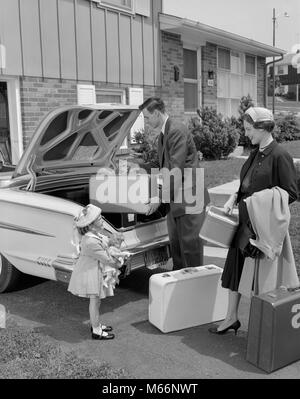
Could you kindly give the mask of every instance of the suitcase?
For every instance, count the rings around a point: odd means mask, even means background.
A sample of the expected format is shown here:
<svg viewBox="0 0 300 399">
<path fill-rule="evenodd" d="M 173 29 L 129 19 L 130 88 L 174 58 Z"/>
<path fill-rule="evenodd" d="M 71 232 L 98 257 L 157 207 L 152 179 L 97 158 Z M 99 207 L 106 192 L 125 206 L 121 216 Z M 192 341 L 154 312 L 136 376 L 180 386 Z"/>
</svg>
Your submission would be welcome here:
<svg viewBox="0 0 300 399">
<path fill-rule="evenodd" d="M 220 280 L 222 269 L 214 265 L 203 266 L 183 269 L 170 272 L 152 275 L 149 282 L 149 322 L 165 333 L 205 324 L 224 319 L 227 311 L 228 297 L 228 291 L 221 287 Z"/>
<path fill-rule="evenodd" d="M 269 373 L 285 366 L 300 359 L 300 289 L 294 290 L 287 290 L 282 288 L 257 296 L 253 296 L 251 302 L 248 331 L 247 350 L 246 360 Z"/>
<path fill-rule="evenodd" d="M 216 244 L 227 249 L 230 245 L 239 223 L 238 221 L 238 217 L 234 215 L 229 216 L 224 213 L 222 209 L 212 206 L 208 208 L 206 213 L 205 218 L 200 231 L 200 237 L 205 240 L 212 243 Z"/>
<path fill-rule="evenodd" d="M 121 175 L 116 175 L 99 175 L 91 176 L 89 183 L 89 193 L 90 203 L 101 207 L 103 213 L 145 214 L 147 214 L 150 207 L 149 203 L 153 197 L 159 197 L 158 184 L 158 175 L 137 174 Z"/>
</svg>

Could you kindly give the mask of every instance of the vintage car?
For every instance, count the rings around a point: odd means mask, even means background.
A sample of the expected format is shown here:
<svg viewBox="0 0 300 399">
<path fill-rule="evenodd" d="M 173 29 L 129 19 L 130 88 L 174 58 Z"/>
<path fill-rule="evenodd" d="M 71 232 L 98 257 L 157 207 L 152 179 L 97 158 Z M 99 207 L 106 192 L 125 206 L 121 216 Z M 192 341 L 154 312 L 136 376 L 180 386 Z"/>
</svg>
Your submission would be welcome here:
<svg viewBox="0 0 300 399">
<path fill-rule="evenodd" d="M 68 282 L 75 262 L 78 256 L 77 246 L 74 240 L 74 219 L 83 207 L 91 202 L 90 193 L 91 177 L 97 174 L 100 168 L 116 168 L 117 153 L 140 113 L 138 107 L 115 104 L 97 104 L 90 106 L 67 106 L 58 108 L 52 111 L 42 120 L 24 153 L 11 178 L 1 184 L 0 193 L 0 292 L 9 291 L 13 288 L 23 273 L 47 279 Z M 120 231 L 124 234 L 124 249 L 134 253 L 127 265 L 127 271 L 142 267 L 154 268 L 165 264 L 170 256 L 166 220 L 158 211 L 149 216 L 142 213 L 136 213 L 132 204 L 123 205 L 119 212 L 118 205 L 94 203 L 102 208 L 102 213 L 105 219 L 105 228 L 108 233 Z"/>
</svg>

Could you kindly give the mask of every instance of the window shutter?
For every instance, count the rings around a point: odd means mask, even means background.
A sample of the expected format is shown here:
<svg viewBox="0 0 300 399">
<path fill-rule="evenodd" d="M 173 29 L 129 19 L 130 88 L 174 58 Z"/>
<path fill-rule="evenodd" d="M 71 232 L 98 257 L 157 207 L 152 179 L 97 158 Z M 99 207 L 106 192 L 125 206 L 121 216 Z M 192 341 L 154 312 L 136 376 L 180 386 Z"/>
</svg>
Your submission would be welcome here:
<svg viewBox="0 0 300 399">
<path fill-rule="evenodd" d="M 148 17 L 150 17 L 151 13 L 150 8 L 150 0 L 135 0 L 135 13 L 138 14 Z"/>
<path fill-rule="evenodd" d="M 77 85 L 77 101 L 79 105 L 83 105 L 94 104 L 96 103 L 96 97 L 95 86 L 93 85 Z"/>
</svg>

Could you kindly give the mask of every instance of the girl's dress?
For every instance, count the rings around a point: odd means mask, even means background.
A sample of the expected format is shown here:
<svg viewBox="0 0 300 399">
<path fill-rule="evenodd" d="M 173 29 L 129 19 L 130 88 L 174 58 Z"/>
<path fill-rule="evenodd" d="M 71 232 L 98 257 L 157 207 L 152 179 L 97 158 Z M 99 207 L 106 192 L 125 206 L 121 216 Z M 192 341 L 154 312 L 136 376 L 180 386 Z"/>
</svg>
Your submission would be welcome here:
<svg viewBox="0 0 300 399">
<path fill-rule="evenodd" d="M 100 298 L 104 298 L 108 296 L 113 296 L 116 283 L 118 283 L 118 276 L 120 273 L 116 266 L 116 260 L 109 254 L 108 238 L 104 235 L 87 232 L 82 238 L 80 245 L 81 249 L 79 257 L 74 267 L 69 284 L 68 289 L 72 294 L 82 297 L 100 296 Z"/>
</svg>

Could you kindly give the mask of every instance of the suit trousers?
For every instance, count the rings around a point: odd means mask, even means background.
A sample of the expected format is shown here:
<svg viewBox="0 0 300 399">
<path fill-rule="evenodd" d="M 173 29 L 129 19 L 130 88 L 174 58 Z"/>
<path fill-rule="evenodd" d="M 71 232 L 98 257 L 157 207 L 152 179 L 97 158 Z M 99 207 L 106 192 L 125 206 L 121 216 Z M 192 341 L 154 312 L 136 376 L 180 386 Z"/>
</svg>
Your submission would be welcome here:
<svg viewBox="0 0 300 399">
<path fill-rule="evenodd" d="M 174 218 L 171 211 L 167 214 L 167 223 L 172 257 L 173 259 L 173 270 L 177 270 L 188 267 L 193 267 L 202 266 L 204 261 L 203 246 L 203 242 L 199 235 L 202 224 L 204 220 L 205 212 L 204 210 L 201 214 L 187 214 Z"/>
</svg>

